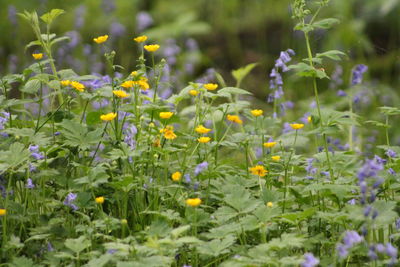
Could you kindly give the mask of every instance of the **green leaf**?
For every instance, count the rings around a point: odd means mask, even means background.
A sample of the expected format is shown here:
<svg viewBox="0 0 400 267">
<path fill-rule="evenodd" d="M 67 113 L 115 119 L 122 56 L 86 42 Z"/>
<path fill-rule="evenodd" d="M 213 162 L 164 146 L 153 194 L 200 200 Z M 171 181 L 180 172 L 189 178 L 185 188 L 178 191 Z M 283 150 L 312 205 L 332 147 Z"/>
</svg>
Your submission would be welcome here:
<svg viewBox="0 0 400 267">
<path fill-rule="evenodd" d="M 346 54 L 338 50 L 330 50 L 323 53 L 317 53 L 316 56 L 320 58 L 322 57 L 326 57 L 337 61 L 341 60 L 341 55 L 342 57 L 346 56 Z"/>
<path fill-rule="evenodd" d="M 327 19 L 318 20 L 320 21 L 316 21 L 311 25 L 315 28 L 328 29 L 332 27 L 334 24 L 338 24 L 340 21 L 338 19 L 332 18 L 325 18 Z"/>
<path fill-rule="evenodd" d="M 34 94 L 38 92 L 41 86 L 41 81 L 38 80 L 38 79 L 32 78 L 34 79 L 31 79 L 19 90 L 26 93 Z"/>
<path fill-rule="evenodd" d="M 226 87 L 221 89 L 220 89 L 217 94 L 225 94 L 227 93 L 233 95 L 237 94 L 242 95 L 251 95 L 253 94 L 245 90 L 239 88 L 233 87 Z"/>
<path fill-rule="evenodd" d="M 55 19 L 62 14 L 65 13 L 64 10 L 60 9 L 52 9 L 50 12 L 46 13 L 40 17 L 46 24 L 51 24 L 53 21 Z"/>
<path fill-rule="evenodd" d="M 85 249 L 91 246 L 91 241 L 85 238 L 87 237 L 83 236 L 80 236 L 79 238 L 75 239 L 67 239 L 64 243 L 64 245 L 75 253 L 79 253 Z"/>
<path fill-rule="evenodd" d="M 103 130 L 101 127 L 93 131 L 88 131 L 86 127 L 77 122 L 69 120 L 64 119 L 61 124 L 62 130 L 60 131 L 65 138 L 66 138 L 65 143 L 67 145 L 80 147 L 78 149 L 85 150 L 89 149 L 92 145 L 96 145 L 100 141 Z"/>
<path fill-rule="evenodd" d="M 91 260 L 85 265 L 83 266 L 90 267 L 100 267 L 104 266 L 112 259 L 113 255 L 108 253 L 96 258 L 94 258 Z"/>
<path fill-rule="evenodd" d="M 233 235 L 229 235 L 221 239 L 215 239 L 211 241 L 205 242 L 199 245 L 197 245 L 197 249 L 199 253 L 208 256 L 216 257 L 220 255 L 225 254 L 230 252 L 230 247 L 235 243 L 236 239 Z"/>
<path fill-rule="evenodd" d="M 23 144 L 16 142 L 12 144 L 11 144 L 8 151 L 0 151 L 0 171 L 4 171 L 8 169 L 16 168 L 22 164 L 24 163 L 26 164 L 30 156 L 30 152 L 27 150 Z"/>
<path fill-rule="evenodd" d="M 97 124 L 101 123 L 102 122 L 100 118 L 100 116 L 104 113 L 100 111 L 92 111 L 94 112 L 89 112 L 86 117 L 86 124 L 91 126 Z"/>
<path fill-rule="evenodd" d="M 243 79 L 249 74 L 252 69 L 258 65 L 258 63 L 252 63 L 240 68 L 232 71 L 232 75 L 235 79 L 236 80 L 238 85 L 240 85 Z"/>
</svg>

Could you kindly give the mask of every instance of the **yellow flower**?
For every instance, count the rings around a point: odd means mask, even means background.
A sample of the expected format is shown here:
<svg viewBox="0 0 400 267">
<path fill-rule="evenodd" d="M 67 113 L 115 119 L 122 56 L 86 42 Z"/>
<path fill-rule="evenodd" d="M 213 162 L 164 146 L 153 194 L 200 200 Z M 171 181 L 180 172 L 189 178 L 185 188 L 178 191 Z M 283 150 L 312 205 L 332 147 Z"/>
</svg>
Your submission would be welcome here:
<svg viewBox="0 0 400 267">
<path fill-rule="evenodd" d="M 145 44 L 144 49 L 149 52 L 154 52 L 156 51 L 161 47 L 157 44 L 153 44 L 151 45 L 146 45 Z"/>
<path fill-rule="evenodd" d="M 98 44 L 100 44 L 106 42 L 108 38 L 108 35 L 102 35 L 104 36 L 100 36 L 98 37 L 93 39 L 95 43 L 96 42 Z"/>
<path fill-rule="evenodd" d="M 145 42 L 147 40 L 147 36 L 143 35 L 141 36 L 139 36 L 133 39 L 135 42 L 140 43 Z"/>
<path fill-rule="evenodd" d="M 160 133 L 163 133 L 165 138 L 169 140 L 172 140 L 176 138 L 177 137 L 175 133 L 173 131 L 173 126 L 169 126 L 169 125 L 167 126 L 163 129 L 160 130 Z"/>
<path fill-rule="evenodd" d="M 111 121 L 116 118 L 117 114 L 118 113 L 114 113 L 112 112 L 110 113 L 101 115 L 100 118 L 101 120 L 106 121 Z"/>
<path fill-rule="evenodd" d="M 302 129 L 304 126 L 304 124 L 294 123 L 289 125 L 292 127 L 290 128 L 297 130 Z"/>
<path fill-rule="evenodd" d="M 312 122 L 312 117 L 310 116 L 307 117 L 307 122 L 310 123 Z"/>
<path fill-rule="evenodd" d="M 39 60 L 43 58 L 43 54 L 41 53 L 36 53 L 32 54 L 32 55 L 35 60 Z"/>
<path fill-rule="evenodd" d="M 188 206 L 195 207 L 199 206 L 201 203 L 202 202 L 200 198 L 190 198 L 186 200 L 186 203 Z"/>
<path fill-rule="evenodd" d="M 262 145 L 267 148 L 271 148 L 275 146 L 277 142 L 267 142 Z"/>
<path fill-rule="evenodd" d="M 256 117 L 259 116 L 263 115 L 263 110 L 257 109 L 253 110 L 251 110 L 251 114 Z"/>
<path fill-rule="evenodd" d="M 191 90 L 190 89 L 189 94 L 193 96 L 197 96 L 199 92 L 196 90 Z"/>
<path fill-rule="evenodd" d="M 142 90 L 146 90 L 149 89 L 150 86 L 149 85 L 147 81 L 147 78 L 142 77 L 145 79 L 142 79 L 136 82 L 141 88 Z"/>
<path fill-rule="evenodd" d="M 126 88 L 130 88 L 134 87 L 135 83 L 135 81 L 128 80 L 130 81 L 125 81 L 119 86 Z"/>
<path fill-rule="evenodd" d="M 71 82 L 70 80 L 64 80 L 60 81 L 61 85 L 64 86 L 68 86 L 72 83 Z"/>
<path fill-rule="evenodd" d="M 71 81 L 73 82 L 70 82 L 70 85 L 77 90 L 81 92 L 83 92 L 85 88 L 85 86 L 81 83 L 75 81 Z"/>
<path fill-rule="evenodd" d="M 164 119 L 168 119 L 172 117 L 174 113 L 172 112 L 160 112 L 159 114 L 160 118 Z"/>
<path fill-rule="evenodd" d="M 212 139 L 209 137 L 201 137 L 197 139 L 200 143 L 207 143 Z"/>
<path fill-rule="evenodd" d="M 97 197 L 95 198 L 95 202 L 98 204 L 103 204 L 105 200 L 105 199 L 102 195 L 101 197 Z"/>
<path fill-rule="evenodd" d="M 173 173 L 171 177 L 173 181 L 177 182 L 180 181 L 180 180 L 182 176 L 181 172 L 177 171 L 178 172 Z"/>
<path fill-rule="evenodd" d="M 126 91 L 120 90 L 113 90 L 113 94 L 118 97 L 121 98 L 125 98 L 129 96 L 130 95 L 125 92 Z"/>
<path fill-rule="evenodd" d="M 0 209 L 0 216 L 2 216 L 6 215 L 7 211 L 6 213 L 6 209 Z"/>
<path fill-rule="evenodd" d="M 273 203 L 271 202 L 267 202 L 266 205 L 268 207 L 273 207 Z"/>
<path fill-rule="evenodd" d="M 218 88 L 218 84 L 208 83 L 206 84 L 204 84 L 204 88 L 211 91 L 216 90 Z"/>
<path fill-rule="evenodd" d="M 169 140 L 172 140 L 176 138 L 177 137 L 175 133 L 171 130 L 168 130 L 164 132 L 164 137 Z"/>
<path fill-rule="evenodd" d="M 257 175 L 261 177 L 265 176 L 268 171 L 266 170 L 265 170 L 264 166 L 260 165 L 256 165 L 256 166 L 250 168 L 250 172 L 251 170 L 252 174 Z"/>
<path fill-rule="evenodd" d="M 272 160 L 277 162 L 278 161 L 279 161 L 281 157 L 277 155 L 278 156 L 271 156 L 271 158 Z"/>
<path fill-rule="evenodd" d="M 209 129 L 203 126 L 204 125 L 200 125 L 196 127 L 195 130 L 197 133 L 202 134 L 206 134 L 210 132 L 212 130 L 210 129 Z"/>
<path fill-rule="evenodd" d="M 138 74 L 138 72 L 136 71 L 132 71 L 130 75 L 133 76 L 137 76 Z"/>
<path fill-rule="evenodd" d="M 240 118 L 239 116 L 235 115 L 227 115 L 227 119 L 230 121 L 234 122 L 238 124 L 242 124 L 243 122 Z"/>
</svg>

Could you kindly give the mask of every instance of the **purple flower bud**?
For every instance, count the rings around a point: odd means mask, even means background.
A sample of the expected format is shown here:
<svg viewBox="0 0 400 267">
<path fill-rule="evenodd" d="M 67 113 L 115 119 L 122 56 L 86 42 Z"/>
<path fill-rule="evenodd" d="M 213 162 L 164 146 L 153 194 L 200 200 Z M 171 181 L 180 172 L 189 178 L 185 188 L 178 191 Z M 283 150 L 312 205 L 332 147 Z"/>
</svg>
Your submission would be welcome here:
<svg viewBox="0 0 400 267">
<path fill-rule="evenodd" d="M 368 67 L 367 66 L 363 64 L 359 64 L 354 67 L 352 71 L 352 85 L 360 84 L 361 83 L 363 78 L 363 74 L 368 70 Z"/>
<path fill-rule="evenodd" d="M 33 189 L 35 186 L 31 178 L 29 178 L 27 179 L 26 188 Z"/>
<path fill-rule="evenodd" d="M 393 158 L 397 157 L 397 153 L 394 151 L 390 149 L 388 150 L 387 150 L 385 154 L 389 157 Z"/>
<path fill-rule="evenodd" d="M 203 162 L 199 164 L 196 167 L 194 172 L 196 176 L 198 175 L 206 169 L 208 168 L 208 162 Z"/>
<path fill-rule="evenodd" d="M 317 258 L 316 259 L 312 253 L 308 253 L 304 254 L 304 260 L 301 264 L 302 267 L 313 267 L 318 265 L 319 264 L 319 260 Z"/>
<path fill-rule="evenodd" d="M 398 252 L 397 248 L 392 245 L 393 244 L 387 243 L 386 246 L 386 254 L 390 257 L 396 259 L 397 259 L 397 256 Z"/>
</svg>

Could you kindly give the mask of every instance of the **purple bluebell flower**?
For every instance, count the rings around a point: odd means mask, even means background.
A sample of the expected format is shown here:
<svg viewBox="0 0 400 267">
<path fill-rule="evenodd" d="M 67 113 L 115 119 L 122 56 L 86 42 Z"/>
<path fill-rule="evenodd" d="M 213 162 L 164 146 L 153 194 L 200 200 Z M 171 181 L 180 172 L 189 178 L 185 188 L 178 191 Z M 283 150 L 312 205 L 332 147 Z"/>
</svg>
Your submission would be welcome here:
<svg viewBox="0 0 400 267">
<path fill-rule="evenodd" d="M 124 142 L 133 150 L 134 150 L 136 146 L 136 142 L 135 137 L 137 133 L 137 129 L 135 125 L 131 124 L 126 130 L 125 128 L 125 133 Z"/>
<path fill-rule="evenodd" d="M 202 172 L 208 168 L 208 162 L 204 161 L 206 162 L 203 162 L 197 165 L 194 172 L 196 177 L 198 175 Z"/>
<path fill-rule="evenodd" d="M 352 80 L 351 84 L 354 85 L 359 84 L 361 83 L 363 78 L 363 74 L 368 70 L 368 67 L 367 66 L 363 64 L 358 64 L 360 65 L 356 65 L 352 70 Z"/>
<path fill-rule="evenodd" d="M 352 198 L 354 199 L 349 200 L 347 203 L 351 205 L 355 205 L 356 203 L 356 199 Z"/>
<path fill-rule="evenodd" d="M 397 259 L 398 251 L 399 250 L 390 243 L 387 243 L 386 246 L 386 254 L 393 259 Z"/>
<path fill-rule="evenodd" d="M 111 36 L 117 38 L 115 37 L 120 37 L 125 35 L 126 31 L 126 27 L 122 24 L 118 22 L 113 22 L 110 26 L 109 31 Z"/>
<path fill-rule="evenodd" d="M 116 8 L 115 0 L 103 0 L 101 6 L 105 14 L 108 14 L 113 12 Z"/>
<path fill-rule="evenodd" d="M 329 86 L 332 89 L 336 88 L 343 84 L 342 73 L 343 75 L 343 69 L 340 65 L 336 65 L 335 69 L 331 76 L 331 80 Z"/>
<path fill-rule="evenodd" d="M 358 178 L 360 181 L 364 181 L 366 178 L 375 177 L 376 177 L 379 172 L 380 171 L 384 169 L 384 165 L 383 167 L 384 162 L 380 157 L 376 156 L 371 160 L 367 159 L 364 164 L 360 169 L 357 174 Z"/>
<path fill-rule="evenodd" d="M 47 242 L 47 248 L 48 252 L 50 252 L 54 251 L 54 249 L 51 243 L 52 242 Z"/>
<path fill-rule="evenodd" d="M 191 183 L 191 179 L 190 174 L 185 174 L 184 176 L 186 184 L 187 183 Z"/>
<path fill-rule="evenodd" d="M 15 6 L 13 5 L 8 5 L 8 19 L 14 27 L 16 26 L 18 21 L 17 20 L 17 10 Z"/>
<path fill-rule="evenodd" d="M 385 154 L 389 157 L 393 158 L 397 157 L 397 153 L 394 151 L 390 149 L 388 149 Z"/>
<path fill-rule="evenodd" d="M 30 145 L 29 148 L 28 148 L 31 153 L 31 156 L 37 160 L 41 160 L 45 158 L 44 157 L 43 153 L 39 152 L 39 146 L 37 145 Z"/>
<path fill-rule="evenodd" d="M 69 192 L 65 199 L 63 203 L 65 205 L 71 208 L 75 211 L 79 208 L 73 203 L 76 199 L 77 198 L 77 194 L 71 192 L 70 194 Z"/>
<path fill-rule="evenodd" d="M 278 99 L 282 97 L 284 93 L 283 92 L 283 81 L 282 76 L 280 72 L 285 72 L 289 70 L 286 64 L 291 61 L 291 57 L 295 54 L 293 50 L 292 49 L 288 49 L 288 50 L 280 52 L 280 57 L 275 61 L 275 65 L 274 67 L 269 74 L 270 80 L 269 85 L 270 83 L 270 90 L 273 90 L 273 92 L 269 94 L 267 100 L 268 102 L 272 102 L 276 99 Z"/>
<path fill-rule="evenodd" d="M 320 261 L 311 253 L 307 253 L 305 254 L 304 255 L 304 260 L 301 264 L 302 267 L 313 267 L 318 265 Z"/>
<path fill-rule="evenodd" d="M 196 191 L 198 190 L 200 184 L 197 182 L 195 182 L 193 186 L 193 190 Z"/>
<path fill-rule="evenodd" d="M 33 189 L 35 186 L 31 178 L 29 178 L 27 179 L 26 188 L 31 189 Z"/>
<path fill-rule="evenodd" d="M 115 249 L 108 249 L 107 252 L 107 254 L 114 254 L 119 250 Z"/>
<path fill-rule="evenodd" d="M 349 248 L 350 249 L 359 243 L 361 243 L 364 239 L 363 237 L 359 235 L 356 231 L 346 231 L 342 241 L 337 247 L 337 251 L 338 253 L 340 258 L 344 258 L 347 257 L 348 253 Z"/>
<path fill-rule="evenodd" d="M 342 90 L 338 90 L 336 94 L 338 94 L 336 95 L 342 97 L 347 96 L 347 93 L 346 92 Z"/>
<path fill-rule="evenodd" d="M 372 245 L 369 249 L 368 253 L 368 257 L 372 260 L 374 260 L 378 259 L 378 256 L 376 252 L 375 251 L 375 247 L 373 246 Z"/>
<path fill-rule="evenodd" d="M 9 119 L 10 115 L 8 112 L 0 112 L 0 131 L 5 129 L 6 125 Z"/>
<path fill-rule="evenodd" d="M 79 5 L 75 10 L 74 23 L 75 23 L 74 25 L 77 30 L 81 29 L 85 22 L 86 5 Z"/>
<path fill-rule="evenodd" d="M 396 173 L 393 168 L 389 168 L 388 171 L 388 173 L 392 175 L 396 175 Z"/>
<path fill-rule="evenodd" d="M 378 251 L 380 253 L 384 253 L 386 248 L 385 247 L 383 244 L 378 243 L 378 245 L 377 243 L 375 247 L 376 251 Z"/>
<path fill-rule="evenodd" d="M 136 16 L 136 27 L 138 32 L 141 32 L 152 25 L 153 23 L 153 19 L 149 13 L 144 11 L 140 11 L 142 12 L 138 12 Z"/>
</svg>

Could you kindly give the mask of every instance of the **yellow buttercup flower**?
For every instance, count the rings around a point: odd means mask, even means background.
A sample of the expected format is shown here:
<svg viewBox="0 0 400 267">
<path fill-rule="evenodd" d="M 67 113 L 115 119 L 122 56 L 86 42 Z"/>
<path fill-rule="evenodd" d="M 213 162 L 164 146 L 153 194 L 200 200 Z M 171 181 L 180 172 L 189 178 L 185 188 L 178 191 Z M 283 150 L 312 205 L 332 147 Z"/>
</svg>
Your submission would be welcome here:
<svg viewBox="0 0 400 267">
<path fill-rule="evenodd" d="M 145 79 L 142 79 L 136 82 L 141 88 L 142 90 L 146 90 L 149 89 L 150 86 L 149 85 L 147 81 L 147 78 L 142 77 Z"/>
<path fill-rule="evenodd" d="M 186 203 L 188 206 L 195 207 L 199 206 L 201 203 L 202 202 L 200 198 L 190 198 L 186 200 Z"/>
<path fill-rule="evenodd" d="M 139 36 L 133 39 L 135 42 L 140 43 L 145 42 L 146 41 L 148 37 L 144 35 L 140 36 Z"/>
<path fill-rule="evenodd" d="M 271 202 L 267 202 L 266 205 L 268 207 L 273 207 L 273 203 Z"/>
<path fill-rule="evenodd" d="M 145 44 L 144 49 L 149 52 L 154 52 L 156 51 L 161 47 L 157 44 L 153 44 L 151 45 L 146 45 Z"/>
<path fill-rule="evenodd" d="M 201 137 L 197 139 L 200 143 L 207 143 L 212 139 L 209 137 Z"/>
<path fill-rule="evenodd" d="M 268 172 L 269 171 L 265 170 L 264 166 L 260 165 L 256 165 L 256 166 L 250 168 L 250 172 L 251 170 L 252 174 L 257 175 L 261 177 L 265 176 Z"/>
<path fill-rule="evenodd" d="M 178 172 L 173 173 L 171 177 L 173 181 L 177 182 L 180 181 L 180 180 L 182 176 L 181 172 L 177 171 Z"/>
<path fill-rule="evenodd" d="M 294 123 L 289 125 L 292 127 L 290 128 L 297 130 L 302 129 L 304 126 L 304 124 Z"/>
<path fill-rule="evenodd" d="M 267 142 L 262 145 L 267 148 L 271 148 L 275 146 L 277 143 L 278 142 Z"/>
<path fill-rule="evenodd" d="M 39 60 L 43 58 L 43 54 L 41 53 L 36 53 L 32 54 L 32 56 L 35 60 Z"/>
<path fill-rule="evenodd" d="M 169 125 L 167 126 L 163 129 L 160 130 L 160 133 L 163 133 L 164 137 L 169 140 L 172 140 L 176 138 L 177 137 L 175 133 L 173 131 L 173 126 L 169 126 Z"/>
<path fill-rule="evenodd" d="M 135 83 L 135 81 L 127 80 L 129 81 L 125 81 L 119 86 L 126 88 L 130 88 L 134 87 Z"/>
<path fill-rule="evenodd" d="M 130 95 L 125 92 L 126 91 L 120 90 L 113 90 L 113 94 L 118 97 L 121 98 L 125 98 L 129 96 Z"/>
<path fill-rule="evenodd" d="M 259 116 L 263 115 L 263 110 L 257 109 L 253 110 L 251 110 L 251 114 L 256 117 Z"/>
<path fill-rule="evenodd" d="M 108 35 L 102 35 L 104 36 L 100 36 L 98 37 L 93 39 L 95 43 L 96 42 L 98 44 L 100 44 L 106 42 L 108 38 Z"/>
<path fill-rule="evenodd" d="M 208 83 L 206 84 L 204 84 L 204 88 L 211 91 L 216 90 L 218 88 L 218 84 Z"/>
<path fill-rule="evenodd" d="M 83 92 L 85 88 L 85 86 L 83 84 L 76 81 L 72 81 L 71 83 L 70 81 L 70 85 L 77 90 L 81 92 Z"/>
<path fill-rule="evenodd" d="M 105 198 L 101 196 L 102 197 L 97 197 L 95 198 L 95 202 L 98 204 L 103 204 L 105 200 Z"/>
<path fill-rule="evenodd" d="M 114 113 L 112 112 L 110 113 L 101 115 L 100 118 L 101 120 L 106 121 L 111 121 L 116 118 L 117 114 L 118 113 Z"/>
<path fill-rule="evenodd" d="M 307 122 L 310 123 L 312 122 L 312 117 L 310 116 L 307 117 Z"/>
<path fill-rule="evenodd" d="M 6 209 L 0 209 L 0 216 L 2 216 L 6 215 L 7 212 Z"/>
<path fill-rule="evenodd" d="M 130 75 L 133 76 L 137 76 L 138 74 L 138 72 L 136 71 L 132 71 Z"/>
<path fill-rule="evenodd" d="M 277 162 L 278 161 L 279 161 L 281 157 L 279 156 L 271 156 L 271 158 L 272 160 Z"/>
<path fill-rule="evenodd" d="M 243 122 L 240 118 L 239 116 L 235 115 L 227 115 L 227 118 L 228 120 L 238 124 L 242 124 Z"/>
<path fill-rule="evenodd" d="M 206 134 L 210 132 L 212 130 L 210 129 L 209 129 L 203 126 L 204 125 L 200 125 L 196 127 L 195 130 L 197 133 L 202 134 Z"/>
<path fill-rule="evenodd" d="M 164 119 L 168 119 L 172 117 L 174 113 L 172 112 L 160 112 L 159 114 L 160 118 Z"/>
<path fill-rule="evenodd" d="M 193 90 L 193 89 L 189 91 L 189 94 L 193 96 L 197 96 L 199 92 L 197 90 Z"/>
<path fill-rule="evenodd" d="M 60 84 L 63 86 L 68 86 L 72 83 L 71 82 L 70 80 L 64 80 L 60 81 Z"/>
</svg>

